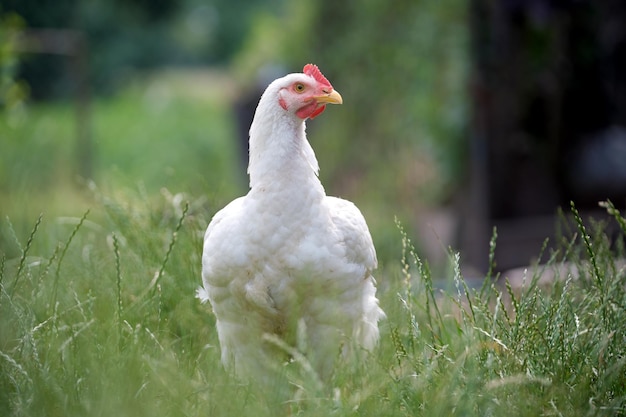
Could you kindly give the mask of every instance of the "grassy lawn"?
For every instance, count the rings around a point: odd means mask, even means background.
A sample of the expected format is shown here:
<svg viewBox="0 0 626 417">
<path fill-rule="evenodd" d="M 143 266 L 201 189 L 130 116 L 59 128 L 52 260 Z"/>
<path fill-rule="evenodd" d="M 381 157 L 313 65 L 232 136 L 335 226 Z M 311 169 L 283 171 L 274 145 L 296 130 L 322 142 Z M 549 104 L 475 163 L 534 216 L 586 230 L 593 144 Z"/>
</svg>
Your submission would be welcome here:
<svg viewBox="0 0 626 417">
<path fill-rule="evenodd" d="M 626 414 L 626 275 L 623 264 L 626 219 L 608 207 L 622 234 L 610 241 L 600 225 L 584 225 L 580 219 L 571 237 L 562 242 L 560 252 L 542 254 L 546 267 L 530 268 L 523 286 L 512 288 L 503 277 L 487 276 L 481 288 L 468 288 L 460 273 L 458 254 L 450 253 L 449 291 L 436 290 L 427 262 L 415 250 L 409 236 L 389 220 L 386 235 L 395 237 L 396 256 L 386 259 L 377 274 L 381 304 L 389 317 L 381 324 L 381 344 L 373 354 L 340 364 L 329 384 L 319 385 L 298 360 L 286 367 L 294 387 L 292 401 L 277 411 L 258 389 L 238 383 L 222 369 L 211 310 L 193 297 L 199 283 L 202 233 L 214 211 L 246 188 L 241 167 L 237 165 L 230 116 L 223 104 L 229 93 L 226 84 L 208 82 L 202 93 L 174 77 L 143 80 L 119 96 L 94 102 L 92 128 L 98 154 L 96 183 L 72 186 L 73 143 L 72 114 L 68 105 L 35 106 L 19 119 L 2 118 L 0 199 L 0 416 L 271 416 L 285 414 L 308 416 L 617 416 Z M 554 270 L 560 279 L 545 287 L 538 282 L 544 270 Z"/>
<path fill-rule="evenodd" d="M 97 186 L 113 193 L 122 190 L 153 195 L 165 187 L 175 193 L 181 192 L 206 195 L 221 204 L 245 190 L 245 169 L 238 164 L 235 158 L 236 146 L 229 106 L 230 94 L 229 82 L 222 82 L 222 75 L 203 72 L 164 72 L 129 83 L 127 88 L 113 96 L 95 100 L 90 106 L 88 125 L 94 153 L 93 170 Z M 83 190 L 88 187 L 84 179 L 77 178 L 76 134 L 77 126 L 74 103 L 65 102 L 29 105 L 21 112 L 0 115 L 0 137 L 3 141 L 0 156 L 0 195 L 6 196 L 0 204 L 3 215 L 16 213 L 22 215 L 26 209 L 36 216 L 44 208 L 48 211 L 47 203 L 62 195 L 62 200 L 69 198 L 83 199 L 91 196 Z M 59 205 L 64 209 L 72 206 L 61 201 Z"/>
</svg>

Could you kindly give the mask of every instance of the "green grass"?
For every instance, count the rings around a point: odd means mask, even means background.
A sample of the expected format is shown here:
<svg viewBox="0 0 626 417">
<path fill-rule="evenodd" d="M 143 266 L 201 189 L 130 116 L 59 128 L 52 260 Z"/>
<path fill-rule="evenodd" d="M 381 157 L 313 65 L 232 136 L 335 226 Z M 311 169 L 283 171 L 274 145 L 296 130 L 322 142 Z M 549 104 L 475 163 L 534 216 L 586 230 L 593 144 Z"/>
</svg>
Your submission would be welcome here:
<svg viewBox="0 0 626 417">
<path fill-rule="evenodd" d="M 276 415 L 258 390 L 236 382 L 222 369 L 211 311 L 192 296 L 200 278 L 201 235 L 211 213 L 202 200 L 163 195 L 160 199 L 117 201 L 100 194 L 97 207 L 105 214 L 96 222 L 89 211 L 77 218 L 34 218 L 29 233 L 13 235 L 20 256 L 0 259 L 0 415 L 93 416 L 127 416 Z M 562 251 L 551 255 L 547 266 L 530 270 L 525 285 L 517 289 L 488 278 L 480 289 L 469 289 L 460 273 L 458 254 L 451 253 L 452 292 L 436 290 L 426 262 L 417 255 L 404 231 L 397 234 L 405 249 L 396 262 L 378 273 L 382 306 L 389 316 L 382 324 L 381 346 L 369 357 L 340 364 L 329 384 L 319 387 L 297 362 L 291 377 L 300 388 L 289 405 L 292 415 L 313 416 L 451 416 L 626 415 L 626 274 L 615 253 L 623 257 L 623 243 L 612 247 L 600 224 L 591 231 L 573 211 L 577 222 L 574 238 L 564 241 Z M 559 270 L 569 264 L 578 274 L 565 274 L 546 289 L 538 284 L 542 268 Z M 607 209 L 621 225 L 621 239 L 626 235 L 625 220 L 608 204 Z"/>
<path fill-rule="evenodd" d="M 114 96 L 94 99 L 89 108 L 88 126 L 94 155 L 93 178 L 98 187 L 110 190 L 129 188 L 151 195 L 159 192 L 161 188 L 198 195 L 202 193 L 214 199 L 227 200 L 245 190 L 245 170 L 236 158 L 237 146 L 229 107 L 231 91 L 229 84 L 219 73 L 171 71 L 148 75 L 129 83 L 127 87 Z M 72 191 L 72 187 L 85 186 L 86 179 L 77 178 L 77 124 L 74 103 L 68 102 L 34 103 L 12 112 L 0 110 L 0 137 L 2 141 L 0 156 L 0 209 L 4 215 L 35 208 L 47 207 L 56 195 L 62 194 L 65 201 L 69 194 L 82 208 L 85 195 Z M 64 209 L 72 205 L 63 200 L 58 206 Z M 28 214 L 37 215 L 39 211 Z"/>
</svg>

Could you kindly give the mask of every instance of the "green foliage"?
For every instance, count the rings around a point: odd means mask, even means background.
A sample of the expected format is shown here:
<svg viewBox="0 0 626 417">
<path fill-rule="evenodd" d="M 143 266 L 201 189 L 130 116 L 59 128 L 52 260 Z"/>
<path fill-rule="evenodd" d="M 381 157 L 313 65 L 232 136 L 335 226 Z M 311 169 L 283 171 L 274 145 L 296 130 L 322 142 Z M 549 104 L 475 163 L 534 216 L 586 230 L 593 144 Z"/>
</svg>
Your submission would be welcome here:
<svg viewBox="0 0 626 417">
<path fill-rule="evenodd" d="M 28 29 L 44 28 L 77 30 L 84 34 L 88 47 L 89 77 L 93 91 L 100 95 L 108 94 L 123 86 L 124 81 L 135 72 L 164 66 L 210 64 L 225 65 L 242 45 L 254 14 L 260 10 L 277 10 L 285 1 L 233 0 L 215 0 L 209 3 L 201 0 L 134 0 L 128 1 L 88 0 L 61 0 L 53 2 L 43 2 L 36 0 L 5 0 L 2 5 L 5 11 L 16 13 L 22 16 Z M 62 98 L 70 97 L 76 86 L 75 74 L 67 70 L 71 58 L 57 55 L 29 53 L 22 55 L 21 76 L 32 88 L 32 96 L 39 99 Z"/>
<path fill-rule="evenodd" d="M 16 79 L 18 64 L 17 52 L 16 50 L 20 31 L 25 24 L 19 15 L 12 13 L 6 13 L 6 15 L 0 7 L 0 109 L 9 112 L 19 111 L 28 93 L 28 89 L 24 83 Z"/>
<path fill-rule="evenodd" d="M 25 107 L 17 114 L 6 111 L 0 112 L 0 136 L 2 140 L 2 153 L 0 153 L 0 191 L 5 193 L 11 190 L 43 190 L 55 183 L 59 178 L 66 178 L 70 176 L 68 163 L 72 158 L 73 144 L 75 136 L 71 108 L 64 106 L 47 106 L 45 107 Z"/>
<path fill-rule="evenodd" d="M 224 106 L 223 101 L 228 94 L 227 85 L 220 74 L 188 71 L 161 74 L 145 79 L 126 90 L 126 94 L 109 100 L 99 101 L 93 110 L 93 128 L 102 171 L 106 178 L 97 178 L 98 182 L 124 184 L 134 186 L 141 182 L 149 195 L 162 187 L 196 193 L 204 193 L 223 199 L 234 196 L 244 184 L 245 170 L 234 162 L 237 149 L 228 107 Z"/>
<path fill-rule="evenodd" d="M 381 346 L 373 353 L 342 362 L 330 383 L 320 385 L 291 346 L 295 362 L 289 367 L 294 385 L 292 401 L 277 407 L 256 388 L 240 384 L 222 370 L 211 311 L 192 296 L 199 283 L 202 231 L 211 214 L 204 201 L 168 193 L 149 201 L 127 196 L 121 201 L 98 193 L 94 210 L 72 219 L 37 218 L 26 235 L 15 234 L 15 244 L 22 248 L 19 257 L 0 257 L 0 414 L 5 415 L 105 415 L 220 415 L 263 416 L 287 414 L 307 416 L 335 415 L 446 416 L 624 415 L 626 411 L 626 274 L 601 225 L 590 231 L 574 210 L 578 235 L 564 245 L 561 262 L 554 255 L 546 266 L 535 268 L 521 286 L 487 280 L 480 289 L 470 288 L 459 271 L 459 254 L 450 253 L 452 291 L 438 290 L 426 262 L 419 257 L 405 232 L 401 230 L 403 253 L 398 263 L 379 273 L 381 304 L 389 316 L 382 324 Z M 557 271 L 557 280 L 545 287 L 540 283 L 545 271 Z M 607 202 L 607 209 L 621 225 L 625 219 Z"/>
<path fill-rule="evenodd" d="M 314 21 L 313 28 L 334 24 L 343 30 L 321 31 L 315 55 L 311 58 L 328 65 L 333 80 L 348 97 L 350 105 L 343 115 L 347 120 L 346 130 L 335 134 L 325 131 L 329 142 L 338 140 L 343 134 L 345 151 L 338 154 L 356 156 L 357 169 L 373 172 L 385 172 L 375 166 L 379 164 L 391 165 L 397 163 L 409 172 L 400 173 L 397 193 L 410 196 L 420 193 L 420 200 L 429 195 L 425 189 L 419 190 L 419 181 L 427 181 L 429 172 L 419 172 L 420 163 L 435 165 L 434 179 L 438 186 L 429 188 L 439 198 L 444 197 L 459 174 L 459 160 L 464 153 L 463 134 L 465 119 L 465 94 L 468 59 L 467 48 L 466 3 L 462 1 L 444 3 L 433 1 L 403 2 L 393 6 L 381 1 L 365 2 L 325 2 Z M 375 179 L 366 175 L 366 183 L 373 183 Z M 388 185 L 394 181 L 383 181 Z"/>
<path fill-rule="evenodd" d="M 99 183 L 119 187 L 136 187 L 140 184 L 151 194 L 164 186 L 197 193 L 206 192 L 226 198 L 243 184 L 243 170 L 231 162 L 235 159 L 235 146 L 228 111 L 221 102 L 226 94 L 218 75 L 203 73 L 186 72 L 182 74 L 162 74 L 158 77 L 144 76 L 143 82 L 134 84 L 123 93 L 111 98 L 98 100 L 91 107 L 89 126 L 96 154 L 96 179 Z M 2 152 L 0 156 L 0 194 L 15 191 L 27 192 L 32 198 L 73 179 L 76 171 L 76 115 L 71 105 L 55 103 L 28 106 L 20 116 L 13 117 L 7 112 L 0 113 L 0 136 L 2 140 Z"/>
</svg>

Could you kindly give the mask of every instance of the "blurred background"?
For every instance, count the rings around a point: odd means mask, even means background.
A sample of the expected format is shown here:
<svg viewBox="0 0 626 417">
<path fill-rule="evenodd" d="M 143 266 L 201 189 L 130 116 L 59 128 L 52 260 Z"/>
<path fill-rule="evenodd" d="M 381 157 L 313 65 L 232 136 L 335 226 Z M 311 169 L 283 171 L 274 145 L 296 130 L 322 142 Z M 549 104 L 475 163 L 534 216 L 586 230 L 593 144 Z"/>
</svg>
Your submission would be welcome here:
<svg viewBox="0 0 626 417">
<path fill-rule="evenodd" d="M 489 242 L 494 226 L 498 229 L 497 269 L 524 266 L 539 253 L 544 238 L 554 235 L 557 211 L 573 200 L 584 211 L 595 215 L 598 201 L 609 197 L 621 208 L 626 200 L 626 6 L 623 1 L 561 0 L 409 0 L 403 1 L 207 0 L 2 0 L 0 7 L 0 213 L 5 224 L 0 229 L 0 253 L 10 257 L 19 253 L 12 235 L 25 235 L 41 211 L 50 216 L 79 216 L 94 203 L 94 190 L 121 198 L 179 195 L 191 199 L 202 199 L 204 208 L 212 213 L 246 190 L 247 130 L 259 96 L 269 81 L 315 62 L 344 98 L 344 106 L 334 107 L 308 125 L 308 137 L 318 156 L 327 193 L 355 201 L 368 220 L 382 263 L 398 261 L 402 251 L 396 219 L 404 226 L 425 259 L 434 266 L 446 264 L 448 246 L 461 251 L 461 261 L 471 273 L 481 274 L 488 268 Z"/>
</svg>

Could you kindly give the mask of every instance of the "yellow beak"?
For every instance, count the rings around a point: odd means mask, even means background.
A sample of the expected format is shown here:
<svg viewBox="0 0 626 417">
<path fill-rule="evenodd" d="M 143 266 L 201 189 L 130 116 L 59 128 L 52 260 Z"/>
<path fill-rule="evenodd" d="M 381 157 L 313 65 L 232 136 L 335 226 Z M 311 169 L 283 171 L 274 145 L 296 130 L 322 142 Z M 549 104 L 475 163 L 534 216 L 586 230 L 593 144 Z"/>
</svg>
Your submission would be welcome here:
<svg viewBox="0 0 626 417">
<path fill-rule="evenodd" d="M 342 104 L 343 101 L 341 95 L 336 90 L 332 90 L 331 92 L 317 96 L 313 97 L 317 100 L 318 103 L 331 104 Z"/>
</svg>

